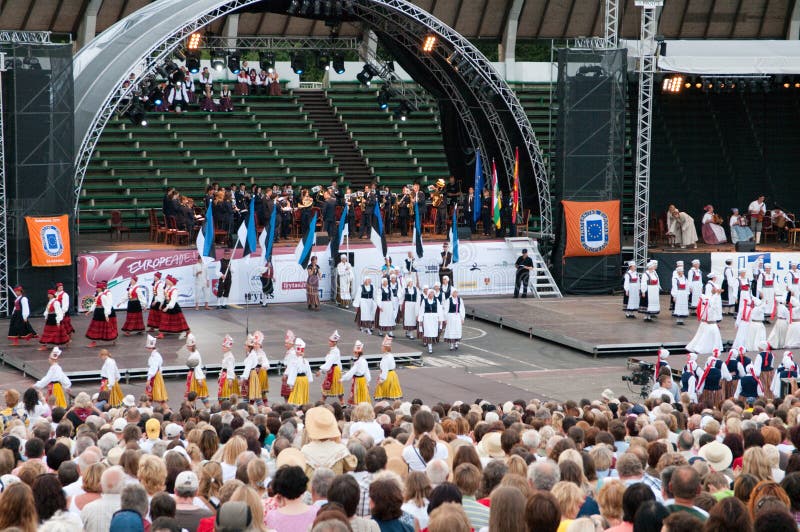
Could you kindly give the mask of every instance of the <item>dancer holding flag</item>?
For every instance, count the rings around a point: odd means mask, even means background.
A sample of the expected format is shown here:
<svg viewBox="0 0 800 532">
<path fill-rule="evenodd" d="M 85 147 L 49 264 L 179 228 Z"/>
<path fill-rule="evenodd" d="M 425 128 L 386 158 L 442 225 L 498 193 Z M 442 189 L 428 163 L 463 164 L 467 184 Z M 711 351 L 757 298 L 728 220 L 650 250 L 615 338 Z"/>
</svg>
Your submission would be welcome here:
<svg viewBox="0 0 800 532">
<path fill-rule="evenodd" d="M 496 164 L 493 159 L 492 164 L 492 224 L 495 228 L 496 236 L 500 238 L 502 231 L 502 196 L 499 187 Z"/>
<path fill-rule="evenodd" d="M 271 259 L 272 251 L 275 238 L 276 216 L 277 209 L 274 205 L 271 210 L 270 217 L 269 226 L 264 228 L 259 236 L 259 242 L 261 247 L 264 251 L 264 266 L 257 268 L 255 272 L 259 274 L 262 287 L 262 299 L 261 303 L 262 307 L 267 307 L 269 299 L 273 298 L 274 288 L 273 280 L 274 276 L 274 270 Z"/>
</svg>

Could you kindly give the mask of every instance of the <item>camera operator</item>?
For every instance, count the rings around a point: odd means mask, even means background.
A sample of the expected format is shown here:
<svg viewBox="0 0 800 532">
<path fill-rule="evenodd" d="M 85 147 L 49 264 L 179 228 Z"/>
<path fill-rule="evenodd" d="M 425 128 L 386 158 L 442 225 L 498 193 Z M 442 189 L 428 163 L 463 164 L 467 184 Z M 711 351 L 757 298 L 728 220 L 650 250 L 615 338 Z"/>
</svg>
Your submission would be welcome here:
<svg viewBox="0 0 800 532">
<path fill-rule="evenodd" d="M 671 372 L 667 369 L 666 370 L 662 369 L 659 373 L 656 383 L 649 395 L 648 398 L 658 399 L 668 403 L 673 404 L 678 396 L 679 392 L 678 388 L 672 378 Z M 666 401 L 664 401 L 664 397 L 668 397 Z"/>
</svg>

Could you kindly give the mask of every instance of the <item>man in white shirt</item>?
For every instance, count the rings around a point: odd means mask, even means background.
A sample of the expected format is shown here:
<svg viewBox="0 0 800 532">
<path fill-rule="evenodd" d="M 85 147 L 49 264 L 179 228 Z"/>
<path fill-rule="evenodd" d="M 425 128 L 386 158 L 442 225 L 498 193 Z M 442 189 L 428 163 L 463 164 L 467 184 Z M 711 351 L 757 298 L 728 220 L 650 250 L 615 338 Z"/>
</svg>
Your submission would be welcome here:
<svg viewBox="0 0 800 532">
<path fill-rule="evenodd" d="M 766 214 L 765 196 L 761 195 L 754 201 L 750 203 L 748 210 L 750 217 L 750 225 L 751 229 L 755 235 L 755 243 L 759 245 L 761 236 L 763 224 L 763 218 Z"/>
<path fill-rule="evenodd" d="M 107 532 L 110 528 L 110 524 L 114 513 L 121 508 L 121 492 L 126 483 L 126 476 L 124 470 L 118 466 L 112 466 L 105 470 L 101 477 L 101 498 L 87 504 L 81 512 L 80 516 L 86 532 Z"/>
</svg>

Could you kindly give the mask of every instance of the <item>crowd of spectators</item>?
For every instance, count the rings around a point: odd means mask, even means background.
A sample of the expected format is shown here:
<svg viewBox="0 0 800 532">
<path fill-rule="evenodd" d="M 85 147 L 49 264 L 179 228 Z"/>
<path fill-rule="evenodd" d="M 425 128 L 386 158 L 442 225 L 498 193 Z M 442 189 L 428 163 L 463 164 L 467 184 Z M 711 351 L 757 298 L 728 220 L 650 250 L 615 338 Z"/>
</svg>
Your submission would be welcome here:
<svg viewBox="0 0 800 532">
<path fill-rule="evenodd" d="M 640 405 L 606 391 L 599 400 L 552 402 L 516 400 L 497 405 L 485 401 L 426 404 L 419 401 L 354 405 L 328 404 L 253 406 L 233 398 L 208 407 L 191 395 L 175 409 L 126 396 L 122 409 L 107 408 L 102 394 L 94 400 L 82 392 L 68 411 L 42 402 L 34 389 L 22 394 L 10 389 L 5 394 L 0 455 L 0 530 L 47 531 L 239 531 L 506 532 L 795 531 L 800 521 L 800 397 L 756 401 L 753 406 L 727 399 L 717 410 L 683 400 L 671 405 L 652 398 Z"/>
</svg>

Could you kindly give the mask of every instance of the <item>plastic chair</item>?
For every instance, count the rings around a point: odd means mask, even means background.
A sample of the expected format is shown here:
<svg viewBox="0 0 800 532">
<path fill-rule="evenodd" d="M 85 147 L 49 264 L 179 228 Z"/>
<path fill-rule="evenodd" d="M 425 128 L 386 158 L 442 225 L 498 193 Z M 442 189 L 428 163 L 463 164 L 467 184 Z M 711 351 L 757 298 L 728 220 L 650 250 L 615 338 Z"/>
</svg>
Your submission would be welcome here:
<svg viewBox="0 0 800 532">
<path fill-rule="evenodd" d="M 123 233 L 127 235 L 129 241 L 130 239 L 130 228 L 123 224 L 121 212 L 118 210 L 112 210 L 110 213 L 111 217 L 110 224 L 110 238 L 113 240 L 115 233 L 120 241 Z"/>
</svg>

